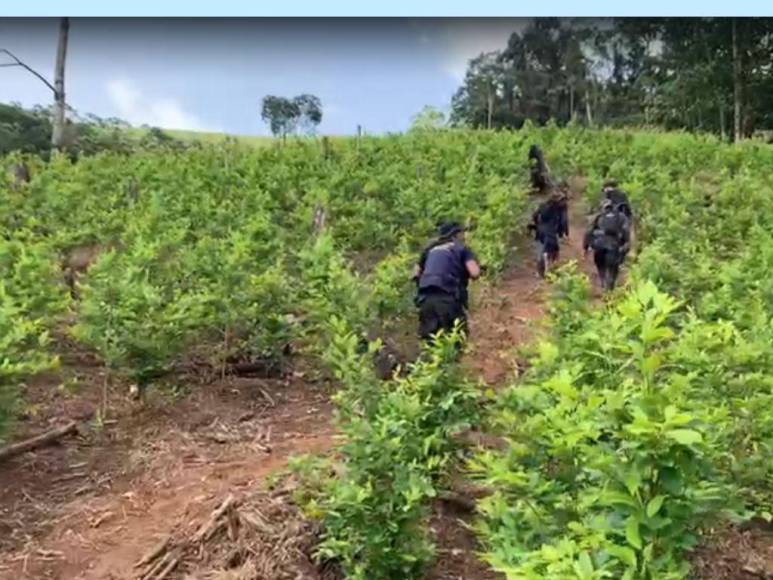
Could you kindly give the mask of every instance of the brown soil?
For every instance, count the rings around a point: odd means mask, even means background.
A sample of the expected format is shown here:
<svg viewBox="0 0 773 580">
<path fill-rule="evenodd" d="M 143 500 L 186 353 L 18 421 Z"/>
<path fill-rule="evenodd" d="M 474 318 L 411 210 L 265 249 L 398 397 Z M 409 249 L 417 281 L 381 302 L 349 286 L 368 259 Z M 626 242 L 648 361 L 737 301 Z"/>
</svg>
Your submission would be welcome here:
<svg viewBox="0 0 773 580">
<path fill-rule="evenodd" d="M 297 376 L 280 380 L 232 378 L 198 386 L 177 400 L 172 393 L 153 392 L 142 409 L 124 399 L 125 388 L 103 389 L 104 377 L 102 368 L 69 363 L 59 375 L 46 376 L 29 385 L 25 398 L 30 418 L 18 430 L 18 438 L 72 418 L 81 421 L 97 416 L 103 400 L 107 398 L 108 418 L 82 423 L 80 436 L 0 464 L 0 569 L 0 578 L 104 579 L 133 578 L 132 566 L 161 537 L 167 535 L 182 521 L 194 520 L 207 514 L 225 493 L 248 489 L 286 465 L 289 456 L 327 451 L 332 445 L 331 406 L 327 387 Z M 78 395 L 70 395 L 55 386 L 77 375 L 82 385 Z"/>
<path fill-rule="evenodd" d="M 733 527 L 719 531 L 707 537 L 701 546 L 693 553 L 691 558 L 696 578 L 703 580 L 756 580 L 773 578 L 773 529 L 771 525 L 759 522 L 744 528 Z"/>
<path fill-rule="evenodd" d="M 490 569 L 477 555 L 481 548 L 474 533 L 468 526 L 471 519 L 471 513 L 446 502 L 439 501 L 434 504 L 430 528 L 435 536 L 436 547 L 436 562 L 427 576 L 427 580 L 498 580 L 504 577 Z"/>
</svg>

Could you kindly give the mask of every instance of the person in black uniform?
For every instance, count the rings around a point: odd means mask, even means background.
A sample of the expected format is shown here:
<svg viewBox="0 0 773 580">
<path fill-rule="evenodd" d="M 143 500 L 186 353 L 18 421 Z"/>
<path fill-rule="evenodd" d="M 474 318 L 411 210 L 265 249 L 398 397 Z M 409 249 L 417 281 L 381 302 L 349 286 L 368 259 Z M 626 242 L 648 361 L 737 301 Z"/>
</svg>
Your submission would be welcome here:
<svg viewBox="0 0 773 580">
<path fill-rule="evenodd" d="M 634 236 L 634 223 L 632 210 L 628 196 L 623 190 L 619 189 L 618 183 L 612 179 L 603 184 L 604 199 L 610 201 L 615 209 L 622 212 L 627 218 L 628 237 L 632 240 Z M 628 250 L 627 248 L 622 252 L 621 262 L 627 256 Z"/>
<path fill-rule="evenodd" d="M 624 213 L 629 221 L 632 220 L 632 211 L 627 194 L 618 187 L 618 183 L 612 179 L 604 183 L 602 191 L 604 195 L 604 199 L 611 201 L 616 208 Z"/>
<path fill-rule="evenodd" d="M 594 253 L 594 260 L 604 291 L 611 291 L 615 286 L 621 265 L 629 248 L 630 242 L 628 221 L 622 210 L 611 201 L 607 199 L 602 203 L 602 211 L 595 217 L 584 238 L 584 251 L 586 255 L 591 248 Z"/>
<path fill-rule="evenodd" d="M 549 269 L 559 256 L 559 238 L 569 236 L 568 214 L 566 197 L 563 192 L 554 192 L 550 198 L 539 206 L 532 216 L 532 220 L 528 226 L 529 230 L 534 231 L 536 241 L 538 245 L 538 257 L 537 262 L 539 276 L 544 277 Z"/>
<path fill-rule="evenodd" d="M 419 316 L 419 336 L 424 341 L 429 341 L 440 331 L 450 332 L 458 321 L 464 333 L 467 333 L 468 287 L 469 279 L 479 279 L 481 269 L 475 255 L 463 242 L 463 228 L 457 223 L 442 223 L 439 228 L 439 237 L 428 245 L 421 254 L 414 271 L 414 279 L 417 285 L 417 304 Z"/>
<path fill-rule="evenodd" d="M 538 145 L 534 144 L 529 148 L 528 158 L 530 166 L 530 180 L 533 189 L 541 192 L 546 190 L 552 185 L 550 180 L 549 171 L 542 152 Z"/>
</svg>

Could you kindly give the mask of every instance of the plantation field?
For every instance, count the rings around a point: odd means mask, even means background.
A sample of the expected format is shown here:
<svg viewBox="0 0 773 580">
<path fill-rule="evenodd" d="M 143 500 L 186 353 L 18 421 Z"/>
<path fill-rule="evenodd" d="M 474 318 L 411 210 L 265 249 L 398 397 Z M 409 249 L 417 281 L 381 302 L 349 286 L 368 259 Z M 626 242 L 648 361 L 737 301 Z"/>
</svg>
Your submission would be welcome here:
<svg viewBox="0 0 773 580">
<path fill-rule="evenodd" d="M 134 564 L 166 536 L 170 547 L 158 556 L 174 578 L 240 569 L 244 578 L 293 576 L 302 563 L 308 578 L 604 578 L 755 578 L 771 569 L 769 533 L 773 476 L 773 272 L 772 149 L 762 144 L 725 145 L 711 138 L 679 134 L 528 127 L 514 133 L 458 131 L 323 142 L 307 140 L 276 144 L 213 143 L 193 151 L 28 161 L 31 183 L 0 182 L 0 360 L 0 435 L 12 441 L 75 418 L 80 436 L 0 464 L 2 526 L 0 570 L 16 577 L 131 578 Z M 451 218 L 469 224 L 468 240 L 487 270 L 473 290 L 471 347 L 461 364 L 454 362 L 450 338 L 386 381 L 373 363 L 389 350 L 401 362 L 415 360 L 411 268 L 438 221 Z M 552 170 L 573 184 L 571 238 L 562 249 L 563 271 L 548 283 L 533 276 L 533 252 L 522 233 L 534 203 L 528 194 L 526 157 L 532 142 L 541 144 Z M 636 208 L 637 246 L 622 289 L 602 300 L 580 240 L 604 178 L 618 178 Z M 204 541 L 193 533 L 229 494 L 238 495 L 238 507 L 225 506 Z M 279 497 L 257 492 L 290 469 Z M 478 512 L 462 511 L 470 532 L 452 517 L 460 496 Z M 125 399 L 129 385 L 146 394 L 144 407 Z M 138 567 L 154 577 L 155 560 Z"/>
</svg>

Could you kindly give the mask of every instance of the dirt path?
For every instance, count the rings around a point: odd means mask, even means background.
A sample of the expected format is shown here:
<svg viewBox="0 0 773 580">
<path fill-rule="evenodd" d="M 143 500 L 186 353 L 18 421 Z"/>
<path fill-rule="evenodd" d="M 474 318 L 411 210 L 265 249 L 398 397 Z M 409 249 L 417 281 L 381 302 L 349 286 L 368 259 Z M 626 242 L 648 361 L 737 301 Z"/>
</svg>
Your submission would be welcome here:
<svg viewBox="0 0 773 580">
<path fill-rule="evenodd" d="M 518 248 L 502 281 L 482 296 L 472 316 L 470 345 L 465 363 L 473 373 L 494 388 L 505 385 L 514 374 L 518 364 L 517 347 L 528 344 L 544 317 L 549 284 L 536 275 L 535 252 L 531 240 L 524 238 L 518 244 Z M 440 501 L 434 504 L 432 524 L 437 545 L 438 560 L 428 575 L 428 580 L 501 580 L 503 576 L 495 573 L 475 555 L 481 548 L 473 532 L 468 528 L 474 515 L 455 505 Z M 583 258 L 582 243 L 587 223 L 582 199 L 574 199 L 570 206 L 569 238 L 561 244 L 559 265 L 575 259 L 593 282 L 594 292 L 598 295 L 600 289 L 594 272 L 592 260 Z"/>
<path fill-rule="evenodd" d="M 489 385 L 500 385 L 513 374 L 517 347 L 529 343 L 544 317 L 544 309 L 549 285 L 536 275 L 535 250 L 531 239 L 525 238 L 520 240 L 509 267 L 501 282 L 483 294 L 472 317 L 471 342 L 467 364 Z M 593 282 L 594 288 L 599 290 L 591 258 L 583 258 L 582 243 L 587 223 L 582 200 L 572 200 L 569 211 L 570 215 L 569 238 L 561 243 L 559 265 L 572 260 L 576 260 Z"/>
<path fill-rule="evenodd" d="M 204 519 L 227 493 L 247 490 L 285 466 L 289 456 L 328 451 L 334 444 L 328 388 L 298 377 L 287 380 L 237 379 L 194 388 L 190 395 L 172 403 L 159 398 L 140 414 L 120 405 L 112 411 L 112 421 L 94 423 L 80 439 L 33 453 L 0 466 L 0 579 L 113 580 L 135 578 L 132 566 L 160 540 L 188 521 Z M 514 348 L 528 342 L 543 314 L 548 284 L 536 276 L 532 245 L 524 239 L 498 287 L 480 297 L 473 312 L 471 348 L 465 364 L 491 386 L 504 384 L 513 370 Z M 479 580 L 496 577 L 475 557 L 476 538 L 460 523 L 469 517 L 437 504 L 432 524 L 439 546 L 439 560 L 429 578 Z M 27 395 L 33 406 L 49 409 L 50 419 L 86 418 L 97 408 L 102 390 L 93 383 L 82 396 L 68 397 L 47 383 Z M 581 241 L 586 221 L 579 200 L 571 205 L 570 237 L 561 247 L 561 262 L 573 259 L 590 266 L 582 260 Z M 101 382 L 98 368 L 79 369 L 91 383 Z M 31 421 L 40 429 L 45 416 Z M 79 374 L 76 364 L 69 374 Z"/>
</svg>

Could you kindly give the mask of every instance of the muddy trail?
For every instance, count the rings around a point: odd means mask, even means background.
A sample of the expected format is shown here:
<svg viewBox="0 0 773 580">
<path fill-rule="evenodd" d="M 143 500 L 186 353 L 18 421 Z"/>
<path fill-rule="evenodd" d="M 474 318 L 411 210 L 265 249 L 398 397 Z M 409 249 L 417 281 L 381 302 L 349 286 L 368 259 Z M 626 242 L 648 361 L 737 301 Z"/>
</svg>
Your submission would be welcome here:
<svg viewBox="0 0 773 580">
<path fill-rule="evenodd" d="M 249 493 L 285 467 L 290 456 L 329 451 L 335 443 L 330 397 L 333 387 L 297 372 L 285 379 L 227 378 L 196 386 L 187 395 L 157 394 L 140 410 L 124 399 L 122 390 L 107 387 L 103 368 L 74 355 L 57 375 L 42 378 L 28 385 L 25 399 L 29 411 L 18 432 L 19 438 L 71 419 L 82 422 L 79 436 L 0 464 L 0 579 L 127 579 L 139 577 L 133 565 L 165 538 L 190 522 L 203 523 L 228 494 Z M 471 340 L 465 366 L 491 386 L 506 384 L 517 365 L 516 349 L 531 339 L 543 316 L 548 284 L 536 275 L 532 244 L 524 235 L 499 283 L 478 297 L 471 316 Z M 464 524 L 471 517 L 456 506 L 437 503 L 431 525 L 438 545 L 438 560 L 428 577 L 435 579 L 482 579 L 495 578 L 475 556 L 477 543 Z M 570 207 L 570 237 L 562 243 L 560 263 L 576 259 L 590 275 L 592 262 L 583 259 L 581 243 L 587 220 L 581 200 L 573 200 Z M 75 395 L 61 386 L 74 382 L 82 385 Z"/>
</svg>

